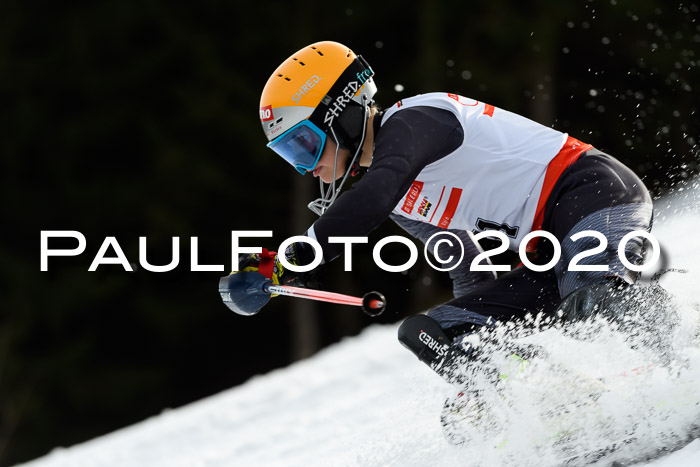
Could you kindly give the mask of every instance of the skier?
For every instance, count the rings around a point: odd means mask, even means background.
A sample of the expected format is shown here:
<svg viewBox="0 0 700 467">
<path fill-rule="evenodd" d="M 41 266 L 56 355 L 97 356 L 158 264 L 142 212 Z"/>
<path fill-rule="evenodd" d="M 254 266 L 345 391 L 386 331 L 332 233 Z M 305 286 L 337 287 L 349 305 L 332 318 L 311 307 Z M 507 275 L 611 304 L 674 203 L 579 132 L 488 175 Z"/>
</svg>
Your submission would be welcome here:
<svg viewBox="0 0 700 467">
<path fill-rule="evenodd" d="M 320 242 L 325 263 L 341 255 L 343 244 L 329 243 L 329 236 L 365 236 L 389 217 L 422 243 L 436 233 L 448 230 L 458 236 L 466 248 L 464 260 L 450 273 L 454 286 L 454 299 L 405 320 L 399 328 L 399 341 L 445 378 L 455 357 L 477 356 L 478 349 L 467 337 L 498 322 L 522 320 L 528 315 L 554 316 L 559 309 L 579 317 L 586 315 L 615 288 L 634 283 L 637 275 L 622 263 L 616 248 L 624 235 L 632 231 L 651 231 L 652 202 L 644 183 L 618 160 L 568 135 L 492 105 L 454 94 L 436 92 L 403 99 L 382 112 L 374 104 L 374 73 L 368 62 L 337 42 L 318 42 L 300 50 L 281 64 L 267 82 L 261 96 L 260 117 L 270 148 L 302 174 L 310 173 L 320 179 L 321 197 L 308 205 L 319 217 L 304 234 Z M 492 273 L 470 271 L 470 262 L 480 251 L 471 234 L 484 231 L 500 231 L 507 237 L 509 249 L 517 251 L 527 233 L 540 230 L 551 233 L 561 246 L 561 257 L 554 267 L 540 273 L 522 265 L 496 279 Z M 263 266 L 276 283 L 304 286 L 309 276 L 284 270 L 275 256 L 264 250 L 264 254 L 244 257 L 239 268 L 253 271 Z M 591 230 L 603 233 L 608 243 L 597 253 L 578 260 L 579 266 L 606 265 L 608 270 L 571 271 L 567 268 L 575 255 L 599 246 L 599 239 L 587 236 L 574 241 L 572 235 Z M 556 242 L 541 237 L 528 243 L 533 264 L 546 264 L 556 255 Z M 308 243 L 295 243 L 284 253 L 291 264 L 308 265 L 314 256 Z M 643 262 L 643 239 L 636 237 L 626 243 L 625 256 L 633 265 Z M 460 256 L 457 242 L 441 243 L 438 257 Z M 361 179 L 339 197 L 339 192 L 348 178 L 362 174 Z"/>
</svg>

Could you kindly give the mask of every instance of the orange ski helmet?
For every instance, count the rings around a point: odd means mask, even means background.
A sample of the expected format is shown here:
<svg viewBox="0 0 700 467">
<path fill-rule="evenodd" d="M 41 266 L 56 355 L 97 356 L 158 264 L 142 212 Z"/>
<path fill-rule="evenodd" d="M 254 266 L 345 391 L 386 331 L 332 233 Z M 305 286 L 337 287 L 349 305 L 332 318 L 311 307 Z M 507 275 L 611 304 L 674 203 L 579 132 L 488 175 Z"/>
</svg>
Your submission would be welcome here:
<svg viewBox="0 0 700 467">
<path fill-rule="evenodd" d="M 270 148 L 303 174 L 314 168 L 319 159 L 328 136 L 332 137 L 341 148 L 349 149 L 353 154 L 357 155 L 364 139 L 364 131 L 376 88 L 372 77 L 374 73 L 366 61 L 344 45 L 329 40 L 312 44 L 298 51 L 282 63 L 268 80 L 261 95 L 260 108 L 260 119 Z"/>
</svg>

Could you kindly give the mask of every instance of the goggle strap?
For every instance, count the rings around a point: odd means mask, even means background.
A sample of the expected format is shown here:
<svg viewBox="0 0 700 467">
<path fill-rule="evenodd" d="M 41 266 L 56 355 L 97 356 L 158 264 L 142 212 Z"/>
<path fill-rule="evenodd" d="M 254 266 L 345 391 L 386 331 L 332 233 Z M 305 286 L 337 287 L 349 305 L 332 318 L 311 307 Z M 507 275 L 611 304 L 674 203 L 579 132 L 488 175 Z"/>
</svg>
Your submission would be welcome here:
<svg viewBox="0 0 700 467">
<path fill-rule="evenodd" d="M 363 86 L 365 82 L 374 76 L 374 72 L 367 62 L 361 56 L 357 56 L 349 66 L 344 70 L 326 95 L 322 99 L 309 118 L 309 120 L 322 130 L 329 129 L 332 123 L 326 123 L 325 120 L 327 112 L 333 104 L 339 97 L 343 96 L 343 92 L 348 84 L 354 81 L 358 84 L 358 90 Z M 360 82 L 357 76 L 363 76 L 364 80 Z"/>
</svg>

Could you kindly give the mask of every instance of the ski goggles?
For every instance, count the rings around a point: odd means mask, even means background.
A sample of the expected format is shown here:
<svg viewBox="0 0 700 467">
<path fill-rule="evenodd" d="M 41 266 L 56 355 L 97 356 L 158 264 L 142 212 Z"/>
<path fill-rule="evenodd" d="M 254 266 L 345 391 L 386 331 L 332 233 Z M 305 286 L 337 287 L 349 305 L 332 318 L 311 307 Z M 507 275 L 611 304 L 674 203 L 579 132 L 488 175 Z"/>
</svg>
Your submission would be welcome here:
<svg viewBox="0 0 700 467">
<path fill-rule="evenodd" d="M 309 170 L 313 170 L 318 162 L 326 142 L 327 134 L 322 131 L 313 123 L 306 119 L 297 124 L 286 132 L 267 144 L 267 146 L 278 154 L 286 161 L 296 168 L 301 174 L 305 174 Z"/>
</svg>

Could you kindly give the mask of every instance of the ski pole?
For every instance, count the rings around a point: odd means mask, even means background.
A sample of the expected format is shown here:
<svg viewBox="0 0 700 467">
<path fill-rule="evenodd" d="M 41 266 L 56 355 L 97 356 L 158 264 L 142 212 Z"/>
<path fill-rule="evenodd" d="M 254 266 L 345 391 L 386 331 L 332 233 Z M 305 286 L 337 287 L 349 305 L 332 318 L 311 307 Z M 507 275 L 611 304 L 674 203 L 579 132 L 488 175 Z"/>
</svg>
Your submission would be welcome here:
<svg viewBox="0 0 700 467">
<path fill-rule="evenodd" d="M 237 273 L 222 277 L 219 281 L 219 293 L 225 305 L 231 310 L 238 314 L 245 316 L 251 316 L 257 314 L 263 306 L 269 302 L 272 294 L 282 295 L 361 307 L 366 314 L 374 317 L 380 315 L 386 307 L 386 299 L 380 292 L 369 292 L 360 298 L 342 294 L 306 288 L 278 285 L 273 285 L 272 281 L 257 271 L 242 271 Z"/>
<path fill-rule="evenodd" d="M 386 306 L 386 302 L 385 298 L 381 293 L 374 291 L 366 293 L 362 298 L 331 292 L 305 288 L 279 285 L 273 285 L 268 283 L 263 285 L 263 290 L 268 293 L 327 302 L 332 303 L 354 306 L 360 306 L 364 312 L 370 316 L 378 316 L 383 312 Z"/>
</svg>

